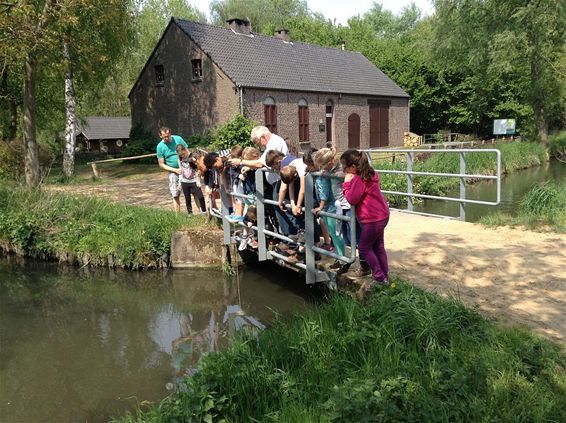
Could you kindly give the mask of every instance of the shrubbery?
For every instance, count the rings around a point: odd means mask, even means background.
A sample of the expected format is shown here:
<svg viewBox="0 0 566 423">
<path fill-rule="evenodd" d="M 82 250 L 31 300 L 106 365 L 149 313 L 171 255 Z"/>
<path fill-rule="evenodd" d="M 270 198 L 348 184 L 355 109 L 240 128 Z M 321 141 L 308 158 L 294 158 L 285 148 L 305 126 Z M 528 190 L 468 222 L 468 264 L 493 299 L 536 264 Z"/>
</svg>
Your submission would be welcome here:
<svg viewBox="0 0 566 423">
<path fill-rule="evenodd" d="M 549 142 L 549 153 L 551 157 L 554 157 L 563 161 L 566 161 L 566 131 L 563 131 L 557 134 L 549 136 L 548 140 Z"/>
<path fill-rule="evenodd" d="M 23 180 L 25 168 L 24 165 L 24 146 L 21 140 L 8 141 L 2 140 L 0 143 L 0 179 L 6 179 L 19 181 Z M 42 170 L 46 169 L 53 161 L 54 157 L 50 149 L 39 143 L 39 163 Z"/>
<path fill-rule="evenodd" d="M 546 230 L 550 228 L 554 231 L 563 233 L 566 232 L 566 184 L 550 183 L 543 183 L 532 188 L 523 198 L 517 211 L 517 216 L 501 213 L 486 216 L 480 221 L 487 225 L 512 225 L 510 226 L 522 225 L 535 230 Z"/>
</svg>

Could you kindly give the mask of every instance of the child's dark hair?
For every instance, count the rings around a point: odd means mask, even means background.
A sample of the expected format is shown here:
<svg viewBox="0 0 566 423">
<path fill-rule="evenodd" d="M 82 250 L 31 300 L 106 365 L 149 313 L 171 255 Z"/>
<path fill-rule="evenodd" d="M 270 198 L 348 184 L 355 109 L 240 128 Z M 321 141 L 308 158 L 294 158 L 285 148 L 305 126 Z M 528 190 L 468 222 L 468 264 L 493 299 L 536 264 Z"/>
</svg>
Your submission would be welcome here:
<svg viewBox="0 0 566 423">
<path fill-rule="evenodd" d="M 218 153 L 214 152 L 209 152 L 211 153 L 207 153 L 204 157 L 204 164 L 207 170 L 209 170 L 213 169 L 214 165 L 217 160 L 219 156 Z"/>
<path fill-rule="evenodd" d="M 239 145 L 235 145 L 231 148 L 230 153 L 230 157 L 233 158 L 240 158 L 242 154 L 243 150 L 243 147 Z"/>
<path fill-rule="evenodd" d="M 271 150 L 267 151 L 266 156 L 265 163 L 266 161 L 266 166 L 271 167 L 272 167 L 280 161 L 285 157 L 285 154 L 277 150 Z"/>
<path fill-rule="evenodd" d="M 178 154 L 181 151 L 183 151 L 187 149 L 185 146 L 181 144 L 177 144 L 176 146 L 176 150 Z"/>
<path fill-rule="evenodd" d="M 341 156 L 340 161 L 344 168 L 354 165 L 357 169 L 359 176 L 364 180 L 368 181 L 373 179 L 375 172 L 370 163 L 368 159 L 366 154 L 354 149 L 345 151 Z"/>
<path fill-rule="evenodd" d="M 200 157 L 201 157 L 201 153 L 197 152 L 191 152 L 189 156 L 189 165 L 193 170 L 197 170 L 198 169 L 197 162 Z"/>
<path fill-rule="evenodd" d="M 288 185 L 292 183 L 295 179 L 297 176 L 297 172 L 295 167 L 290 165 L 282 168 L 280 172 L 281 181 L 286 184 Z"/>
<path fill-rule="evenodd" d="M 247 210 L 246 215 L 247 219 L 253 222 L 256 222 L 257 218 L 257 211 L 256 206 L 250 205 Z"/>
<path fill-rule="evenodd" d="M 314 148 L 310 148 L 304 153 L 303 158 L 303 163 L 307 165 L 307 167 L 311 170 L 315 168 L 314 159 L 314 154 L 319 150 L 317 149 L 313 147 Z"/>
</svg>

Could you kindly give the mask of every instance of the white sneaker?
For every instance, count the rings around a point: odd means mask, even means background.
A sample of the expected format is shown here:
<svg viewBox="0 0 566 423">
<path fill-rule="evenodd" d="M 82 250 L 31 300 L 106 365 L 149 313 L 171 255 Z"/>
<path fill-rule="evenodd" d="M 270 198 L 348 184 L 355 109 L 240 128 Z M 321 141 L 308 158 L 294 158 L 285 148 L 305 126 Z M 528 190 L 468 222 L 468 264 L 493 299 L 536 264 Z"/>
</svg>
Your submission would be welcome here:
<svg viewBox="0 0 566 423">
<path fill-rule="evenodd" d="M 249 241 L 247 237 L 242 237 L 238 247 L 239 252 L 240 251 L 242 251 L 246 249 Z"/>
</svg>

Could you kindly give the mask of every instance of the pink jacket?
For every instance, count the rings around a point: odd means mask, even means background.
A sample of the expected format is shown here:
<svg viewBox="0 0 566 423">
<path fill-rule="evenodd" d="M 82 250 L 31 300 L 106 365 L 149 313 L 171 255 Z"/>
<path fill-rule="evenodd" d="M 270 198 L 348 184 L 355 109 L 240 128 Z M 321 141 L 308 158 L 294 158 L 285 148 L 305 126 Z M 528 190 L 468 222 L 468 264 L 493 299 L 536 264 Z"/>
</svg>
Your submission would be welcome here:
<svg viewBox="0 0 566 423">
<path fill-rule="evenodd" d="M 378 174 L 375 172 L 373 180 L 369 181 L 363 180 L 359 175 L 355 175 L 350 181 L 343 183 L 343 192 L 348 202 L 352 205 L 356 206 L 357 217 L 361 223 L 367 223 L 380 221 L 389 217 L 389 209 L 387 201 L 381 191 Z"/>
</svg>

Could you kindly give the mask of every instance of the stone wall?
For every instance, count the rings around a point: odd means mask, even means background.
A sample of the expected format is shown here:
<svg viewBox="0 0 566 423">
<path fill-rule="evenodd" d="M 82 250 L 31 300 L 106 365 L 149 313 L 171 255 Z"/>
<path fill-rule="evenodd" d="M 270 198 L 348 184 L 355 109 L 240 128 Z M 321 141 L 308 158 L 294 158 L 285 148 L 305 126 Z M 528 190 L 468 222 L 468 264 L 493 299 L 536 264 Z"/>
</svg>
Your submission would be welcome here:
<svg viewBox="0 0 566 423">
<path fill-rule="evenodd" d="M 199 229 L 184 230 L 177 231 L 172 235 L 171 250 L 171 267 L 176 268 L 213 267 L 221 267 L 226 263 L 230 263 L 230 253 L 227 246 L 223 245 L 223 233 L 221 230 Z"/>
</svg>

